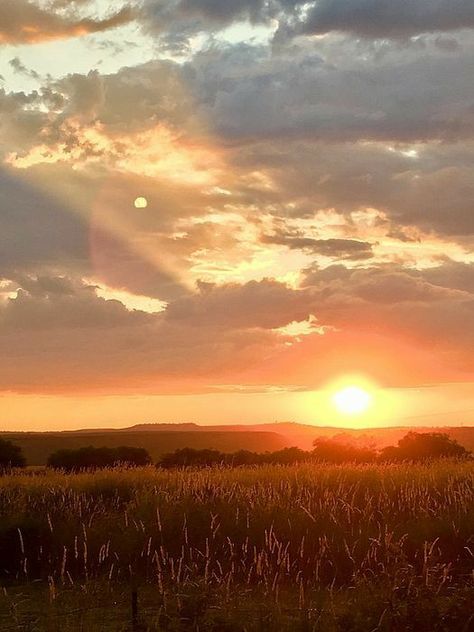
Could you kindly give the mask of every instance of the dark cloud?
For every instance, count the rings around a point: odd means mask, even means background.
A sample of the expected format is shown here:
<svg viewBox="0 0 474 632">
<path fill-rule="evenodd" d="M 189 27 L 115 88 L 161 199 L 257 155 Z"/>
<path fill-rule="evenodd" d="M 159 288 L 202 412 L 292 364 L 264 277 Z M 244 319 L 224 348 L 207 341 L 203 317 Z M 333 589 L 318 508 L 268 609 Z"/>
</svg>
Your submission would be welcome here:
<svg viewBox="0 0 474 632">
<path fill-rule="evenodd" d="M 255 21 L 260 19 L 264 11 L 266 4 L 265 0 L 234 0 L 231 2 L 222 2 L 219 0 L 181 0 L 178 4 L 176 10 L 178 14 L 193 15 L 197 15 L 219 22 L 226 24 L 236 19 L 248 19 Z"/>
<path fill-rule="evenodd" d="M 298 48 L 270 55 L 267 48 L 242 45 L 207 51 L 197 55 L 193 61 L 195 90 L 206 97 L 202 107 L 217 133 L 236 142 L 279 137 L 321 140 L 335 142 L 352 142 L 360 140 L 378 140 L 407 142 L 437 140 L 453 141 L 471 137 L 473 133 L 471 67 L 474 62 L 474 51 L 468 49 L 460 59 L 434 48 L 430 55 L 394 51 L 387 57 L 379 59 L 370 49 L 357 50 L 354 43 L 347 39 L 340 42 L 342 53 L 334 60 L 334 50 Z"/>
<path fill-rule="evenodd" d="M 72 388 L 101 389 L 111 384 L 134 388 L 148 388 L 152 383 L 155 393 L 166 389 L 166 383 L 178 379 L 182 384 L 191 379 L 196 389 L 203 381 L 231 380 L 232 372 L 262 361 L 283 347 L 288 338 L 267 328 L 273 324 L 286 323 L 302 309 L 295 306 L 286 306 L 285 299 L 292 298 L 290 290 L 278 283 L 209 290 L 207 296 L 196 295 L 195 301 L 197 308 L 181 317 L 179 301 L 169 313 L 152 315 L 128 310 L 118 301 L 99 298 L 92 287 L 70 279 L 41 277 L 18 280 L 17 285 L 21 284 L 15 297 L 0 303 L 0 345 L 3 361 L 0 371 L 0 389 L 27 391 L 39 389 L 57 391 Z M 254 315 L 247 314 L 239 302 L 231 298 L 240 292 L 257 310 Z M 206 310 L 205 303 L 218 311 L 212 323 L 201 317 Z M 240 318 L 228 313 L 225 304 L 230 298 L 240 313 Z M 279 316 L 270 316 L 268 309 L 279 309 Z M 270 307 L 266 305 L 265 297 L 273 296 Z"/>
<path fill-rule="evenodd" d="M 320 35 L 335 31 L 348 33 L 366 38 L 383 38 L 404 39 L 424 33 L 445 32 L 474 28 L 474 10 L 470 0 L 442 0 L 435 2 L 428 0 L 414 0 L 410 2 L 392 2 L 388 0 L 320 0 L 309 2 L 302 0 L 236 0 L 232 2 L 221 2 L 217 0 L 177 0 L 166 2 L 159 0 L 145 0 L 140 16 L 147 30 L 160 33 L 165 39 L 171 32 L 175 41 L 178 37 L 182 44 L 198 32 L 213 33 L 235 22 L 244 21 L 269 24 L 271 20 L 277 20 L 279 25 L 275 41 L 280 42 L 301 35 Z M 442 48 L 445 40 L 440 40 L 439 44 Z M 448 43 L 446 49 L 453 49 Z"/>
<path fill-rule="evenodd" d="M 474 295 L 474 264 L 458 262 L 448 260 L 442 265 L 424 270 L 421 274 L 423 278 L 433 285 L 450 288 L 470 293 Z"/>
<path fill-rule="evenodd" d="M 243 285 L 234 283 L 219 286 L 211 285 L 202 285 L 199 293 L 170 303 L 166 312 L 166 317 L 174 322 L 187 323 L 191 326 L 199 326 L 232 328 L 259 328 L 270 329 L 282 327 L 293 321 L 304 321 L 313 313 L 311 299 L 306 291 L 292 289 L 274 280 L 266 279 L 259 282 L 251 281 Z"/>
<path fill-rule="evenodd" d="M 129 313 L 119 301 L 100 298 L 95 294 L 94 287 L 80 282 L 73 283 L 70 279 L 62 277 L 19 277 L 16 297 L 7 299 L 0 313 L 1 324 L 3 332 L 42 330 L 51 330 L 56 334 L 61 330 L 68 329 L 72 333 L 78 329 L 97 329 L 130 325 L 140 326 L 150 320 L 150 316 L 142 312 Z M 11 287 L 15 286 L 14 279 Z"/>
<path fill-rule="evenodd" d="M 243 173 L 256 169 L 263 170 L 274 183 L 274 190 L 265 191 L 248 189 L 245 193 L 249 200 L 256 199 L 262 208 L 267 207 L 275 217 L 313 218 L 319 209 L 334 208 L 348 221 L 348 236 L 353 237 L 350 215 L 360 209 L 368 208 L 377 209 L 386 216 L 386 234 L 403 242 L 421 239 L 409 227 L 457 238 L 470 249 L 474 232 L 474 161 L 471 143 L 455 144 L 425 143 L 413 146 L 401 144 L 369 143 L 333 144 L 297 141 L 290 144 L 283 141 L 268 141 L 250 145 L 235 152 L 234 167 Z M 379 218 L 379 228 L 383 228 L 382 218 Z"/>
<path fill-rule="evenodd" d="M 172 207 L 168 216 L 164 212 L 150 213 L 143 219 L 137 214 L 129 216 L 137 190 L 146 193 L 150 184 L 149 180 L 123 179 L 106 184 L 103 179 L 52 166 L 29 171 L 29 178 L 20 177 L 16 170 L 0 170 L 0 277 L 9 278 L 11 274 L 41 274 L 51 271 L 61 271 L 94 278 L 108 285 L 166 300 L 186 292 L 185 285 L 176 274 L 167 269 L 163 258 L 151 261 L 134 242 L 143 239 L 143 234 L 152 230 L 166 231 L 178 210 Z M 163 202 L 169 201 L 170 192 L 163 189 Z M 178 207 L 184 214 L 184 204 Z"/>
<path fill-rule="evenodd" d="M 38 73 L 33 70 L 28 69 L 21 61 L 18 56 L 10 60 L 9 64 L 13 69 L 17 73 L 30 77 L 34 79 L 39 79 L 40 77 Z"/>
<path fill-rule="evenodd" d="M 371 49 L 359 49 L 348 39 L 340 42 L 341 52 L 334 60 L 335 46 L 313 50 L 303 47 L 270 54 L 268 47 L 243 45 L 213 47 L 198 54 L 187 64 L 181 65 L 167 61 L 154 61 L 139 67 L 124 69 L 113 75 L 101 75 L 94 71 L 86 75 L 73 74 L 49 87 L 48 94 L 6 95 L 3 99 L 15 102 L 16 118 L 11 117 L 9 128 L 26 125 L 28 116 L 43 122 L 42 139 L 51 142 L 61 136 L 78 134 L 78 130 L 67 123 L 79 117 L 83 125 L 100 123 L 108 133 L 145 130 L 162 123 L 189 135 L 215 134 L 222 141 L 241 144 L 284 138 L 288 141 L 305 140 L 339 143 L 367 141 L 402 142 L 456 141 L 473 137 L 474 127 L 471 104 L 474 97 L 471 79 L 471 68 L 474 63 L 474 51 L 470 45 L 461 57 L 445 53 L 433 45 L 429 55 L 394 50 L 380 60 Z M 52 89 L 64 106 L 45 122 L 44 100 L 51 100 Z M 31 142 L 35 142 L 37 135 L 30 134 Z"/>
<path fill-rule="evenodd" d="M 333 31 L 345 31 L 368 38 L 379 37 L 406 37 L 425 32 L 448 31 L 474 27 L 474 6 L 470 0 L 415 0 L 396 2 L 389 0 L 320 0 L 314 2 L 298 31 L 307 34 L 324 34 Z"/>
<path fill-rule="evenodd" d="M 341 239 L 337 238 L 323 239 L 317 239 L 303 236 L 300 234 L 268 234 L 262 235 L 261 239 L 262 243 L 283 245 L 291 249 L 302 250 L 329 257 L 338 259 L 357 260 L 367 259 L 373 256 L 372 244 L 362 241 L 351 239 Z"/>
<path fill-rule="evenodd" d="M 42 265 L 56 265 L 69 266 L 73 261 L 86 258 L 88 250 L 88 231 L 84 220 L 75 210 L 73 205 L 68 207 L 58 202 L 53 195 L 42 191 L 37 187 L 20 177 L 15 172 L 3 170 L 0 174 L 0 274 L 5 276 L 8 271 L 20 269 L 30 270 Z"/>
</svg>

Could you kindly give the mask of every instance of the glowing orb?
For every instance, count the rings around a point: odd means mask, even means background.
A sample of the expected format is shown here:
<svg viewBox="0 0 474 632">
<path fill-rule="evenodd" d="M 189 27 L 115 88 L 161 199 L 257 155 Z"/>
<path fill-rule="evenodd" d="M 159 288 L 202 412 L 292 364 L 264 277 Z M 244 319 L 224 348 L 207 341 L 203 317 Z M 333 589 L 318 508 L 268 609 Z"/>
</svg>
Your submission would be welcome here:
<svg viewBox="0 0 474 632">
<path fill-rule="evenodd" d="M 147 208 L 148 204 L 148 202 L 146 198 L 140 196 L 135 199 L 134 204 L 135 208 L 140 209 L 142 209 Z"/>
<path fill-rule="evenodd" d="M 356 386 L 349 386 L 336 392 L 332 398 L 334 404 L 337 410 L 341 413 L 349 415 L 356 415 L 365 412 L 370 406 L 372 402 L 372 396 L 365 390 Z"/>
</svg>

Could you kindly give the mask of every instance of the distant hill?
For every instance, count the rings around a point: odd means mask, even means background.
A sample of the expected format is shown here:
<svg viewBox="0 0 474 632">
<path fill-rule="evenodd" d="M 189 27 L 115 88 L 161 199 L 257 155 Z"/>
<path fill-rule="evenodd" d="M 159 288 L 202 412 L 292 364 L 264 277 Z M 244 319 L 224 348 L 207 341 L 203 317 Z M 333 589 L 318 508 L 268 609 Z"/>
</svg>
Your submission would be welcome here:
<svg viewBox="0 0 474 632">
<path fill-rule="evenodd" d="M 201 425 L 193 423 L 179 423 L 175 424 L 163 423 L 141 424 L 126 428 L 121 429 L 121 432 L 149 431 L 158 432 L 162 432 L 171 430 L 176 431 L 184 429 L 189 432 L 207 432 L 211 431 L 244 433 L 269 432 L 278 434 L 284 441 L 286 446 L 296 446 L 305 449 L 310 449 L 315 438 L 319 436 L 334 436 L 335 433 L 340 433 L 342 428 L 326 427 L 295 423 L 296 422 L 273 422 L 275 423 L 257 424 Z"/>
<path fill-rule="evenodd" d="M 180 431 L 184 430 L 195 433 L 212 431 L 225 432 L 269 432 L 279 434 L 288 446 L 295 446 L 305 449 L 310 449 L 315 438 L 320 437 L 338 438 L 342 441 L 354 442 L 363 445 L 374 445 L 378 448 L 396 444 L 398 440 L 410 431 L 425 432 L 443 432 L 448 434 L 467 448 L 474 451 L 474 426 L 442 427 L 418 426 L 404 426 L 354 429 L 328 426 L 319 426 L 289 422 L 275 422 L 266 424 L 214 425 L 200 425 L 193 423 L 159 423 L 141 424 L 121 429 L 120 432 L 126 433 L 139 431 L 158 432 Z"/>
<path fill-rule="evenodd" d="M 445 427 L 415 426 L 406 426 L 374 428 L 350 429 L 326 426 L 319 426 L 289 422 L 276 422 L 264 424 L 218 425 L 219 426 L 200 425 L 194 423 L 164 424 L 141 424 L 120 430 L 125 433 L 140 431 L 155 432 L 181 431 L 185 428 L 187 432 L 196 433 L 214 431 L 240 433 L 270 432 L 278 434 L 287 446 L 295 446 L 305 449 L 310 449 L 315 438 L 320 437 L 328 437 L 363 445 L 373 445 L 378 448 L 397 444 L 398 440 L 412 430 L 419 432 L 444 432 L 470 450 L 474 451 L 474 426 Z"/>
<path fill-rule="evenodd" d="M 160 432 L 128 430 L 127 432 L 112 430 L 104 431 L 82 431 L 30 433 L 0 433 L 1 437 L 12 441 L 21 447 L 27 460 L 28 465 L 44 465 L 49 455 L 53 452 L 60 449 L 74 449 L 91 445 L 95 447 L 117 447 L 123 445 L 146 448 L 155 462 L 161 455 L 185 447 L 192 447 L 200 449 L 213 448 L 223 452 L 233 452 L 243 449 L 257 452 L 274 451 L 287 446 L 286 440 L 276 433 L 260 431 L 253 432 L 217 431 L 174 431 L 164 430 Z"/>
<path fill-rule="evenodd" d="M 276 422 L 276 423 L 245 425 L 222 425 L 216 426 L 187 423 L 140 424 L 123 429 L 96 429 L 55 432 L 29 432 L 17 433 L 1 432 L 1 437 L 10 439 L 21 446 L 30 465 L 44 465 L 50 453 L 63 448 L 77 448 L 90 445 L 97 447 L 116 447 L 123 445 L 146 448 L 155 461 L 163 454 L 184 447 L 190 447 L 198 449 L 213 448 L 223 452 L 233 452 L 243 449 L 259 452 L 274 451 L 286 447 L 296 446 L 306 450 L 311 449 L 314 439 L 318 437 L 327 437 L 361 446 L 372 446 L 380 448 L 390 445 L 396 445 L 399 439 L 412 430 L 419 432 L 444 432 L 457 441 L 467 449 L 474 452 L 474 427 L 417 427 L 407 426 L 361 429 L 349 429 L 308 425 L 289 422 Z"/>
</svg>

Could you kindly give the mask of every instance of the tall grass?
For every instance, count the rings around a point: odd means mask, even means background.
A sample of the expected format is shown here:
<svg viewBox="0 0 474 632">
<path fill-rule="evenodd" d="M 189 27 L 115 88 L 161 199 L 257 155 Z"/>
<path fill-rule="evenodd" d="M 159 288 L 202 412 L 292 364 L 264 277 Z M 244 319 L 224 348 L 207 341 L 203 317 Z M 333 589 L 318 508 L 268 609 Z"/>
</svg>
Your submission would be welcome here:
<svg viewBox="0 0 474 632">
<path fill-rule="evenodd" d="M 0 572 L 5 584 L 24 584 L 43 579 L 52 591 L 98 581 L 114 584 L 135 582 L 155 587 L 159 595 L 187 589 L 205 594 L 214 591 L 229 599 L 240 591 L 258 593 L 275 603 L 290 603 L 304 611 L 315 595 L 330 591 L 361 590 L 368 586 L 382 585 L 387 602 L 407 595 L 415 588 L 441 595 L 447 591 L 471 589 L 474 579 L 474 464 L 448 461 L 429 465 L 304 465 L 289 467 L 264 466 L 259 468 L 162 471 L 149 468 L 68 475 L 47 471 L 33 475 L 19 473 L 0 478 Z"/>
</svg>

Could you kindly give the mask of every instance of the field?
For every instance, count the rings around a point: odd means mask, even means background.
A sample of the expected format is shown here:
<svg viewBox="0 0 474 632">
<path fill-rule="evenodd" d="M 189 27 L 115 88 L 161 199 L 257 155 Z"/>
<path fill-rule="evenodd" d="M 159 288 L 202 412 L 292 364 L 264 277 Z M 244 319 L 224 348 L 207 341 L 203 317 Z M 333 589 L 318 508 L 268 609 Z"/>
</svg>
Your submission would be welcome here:
<svg viewBox="0 0 474 632">
<path fill-rule="evenodd" d="M 49 472 L 13 474 L 0 478 L 0 561 L 3 590 L 0 594 L 0 630 L 33 631 L 197 630 L 201 631 L 318 630 L 332 632 L 474 630 L 474 464 L 447 461 L 429 465 L 312 465 L 200 471 L 117 470 L 71 475 Z"/>
<path fill-rule="evenodd" d="M 0 438 L 12 441 L 21 448 L 26 458 L 28 465 L 45 465 L 50 454 L 60 449 L 75 449 L 86 446 L 103 447 L 117 447 L 123 445 L 146 448 L 155 463 L 165 453 L 192 445 L 195 449 L 212 448 L 225 452 L 232 452 L 242 449 L 253 451 L 273 451 L 286 447 L 287 443 L 284 438 L 272 432 L 204 431 L 195 432 L 183 431 L 109 431 L 95 432 L 49 432 L 27 433 L 1 433 Z"/>
</svg>

